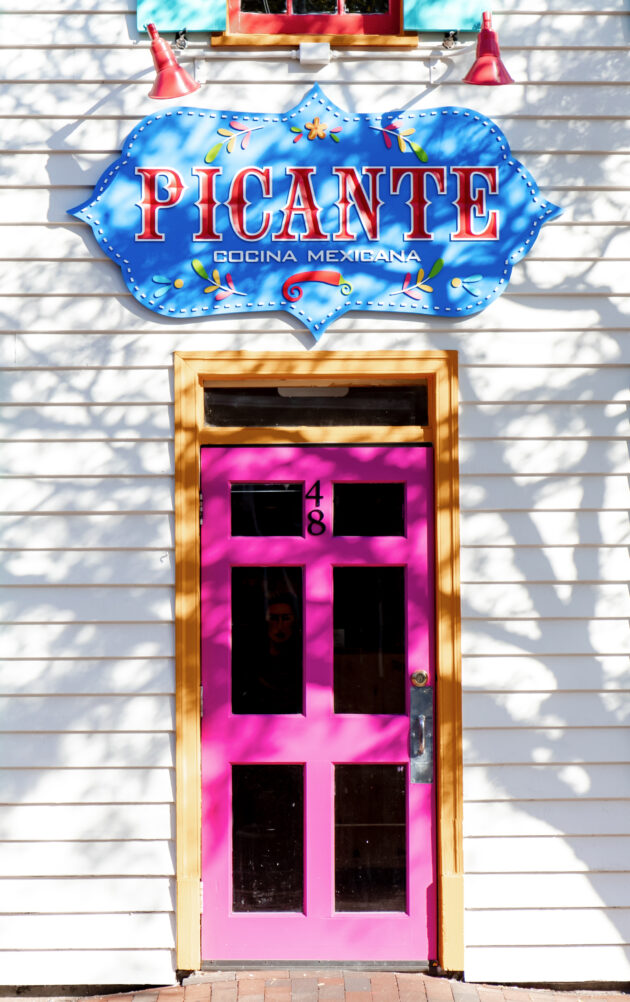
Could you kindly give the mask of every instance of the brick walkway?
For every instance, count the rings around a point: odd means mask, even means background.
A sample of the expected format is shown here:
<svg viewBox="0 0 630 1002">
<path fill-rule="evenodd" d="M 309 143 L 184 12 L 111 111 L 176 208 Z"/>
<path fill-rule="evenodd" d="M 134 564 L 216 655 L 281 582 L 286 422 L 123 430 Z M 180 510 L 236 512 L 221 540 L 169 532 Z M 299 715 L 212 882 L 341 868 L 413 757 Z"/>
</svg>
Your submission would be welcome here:
<svg viewBox="0 0 630 1002">
<path fill-rule="evenodd" d="M 629 995 L 615 991 L 574 990 L 565 991 L 470 984 L 439 977 L 431 977 L 417 973 L 393 973 L 332 970 L 265 970 L 261 971 L 223 971 L 194 975 L 186 979 L 186 985 L 144 990 L 135 993 L 86 997 L 84 1002 L 629 1002 Z"/>
</svg>

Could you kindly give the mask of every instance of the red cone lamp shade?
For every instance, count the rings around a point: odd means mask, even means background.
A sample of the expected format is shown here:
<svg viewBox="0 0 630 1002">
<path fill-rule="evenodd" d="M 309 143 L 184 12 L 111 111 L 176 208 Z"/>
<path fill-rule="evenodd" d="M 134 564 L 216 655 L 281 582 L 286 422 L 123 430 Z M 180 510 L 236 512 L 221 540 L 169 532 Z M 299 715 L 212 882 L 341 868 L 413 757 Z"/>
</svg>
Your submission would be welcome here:
<svg viewBox="0 0 630 1002">
<path fill-rule="evenodd" d="M 467 75 L 463 78 L 463 82 L 475 85 L 495 86 L 515 83 L 501 61 L 499 45 L 496 32 L 492 28 L 491 12 L 483 12 L 483 23 L 478 37 L 476 55 L 476 60 Z"/>
<path fill-rule="evenodd" d="M 157 75 L 148 97 L 155 99 L 168 99 L 180 97 L 193 93 L 200 88 L 200 84 L 194 81 L 185 70 L 178 64 L 171 47 L 167 41 L 161 38 L 154 23 L 148 23 L 147 29 L 151 39 L 151 52 Z"/>
</svg>

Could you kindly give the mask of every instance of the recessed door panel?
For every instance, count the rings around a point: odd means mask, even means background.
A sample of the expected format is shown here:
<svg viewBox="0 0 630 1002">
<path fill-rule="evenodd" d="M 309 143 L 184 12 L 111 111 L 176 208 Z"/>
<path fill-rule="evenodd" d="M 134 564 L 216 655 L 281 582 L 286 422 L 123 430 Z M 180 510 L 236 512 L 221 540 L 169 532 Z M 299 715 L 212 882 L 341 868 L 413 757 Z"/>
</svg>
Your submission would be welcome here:
<svg viewBox="0 0 630 1002">
<path fill-rule="evenodd" d="M 202 957 L 207 960 L 357 960 L 422 961 L 435 957 L 434 792 L 430 751 L 433 665 L 432 448 L 405 446 L 266 446 L 203 447 L 201 460 L 204 519 L 202 530 L 202 866 L 203 878 Z M 424 688 L 422 704 L 410 698 L 413 674 Z"/>
</svg>

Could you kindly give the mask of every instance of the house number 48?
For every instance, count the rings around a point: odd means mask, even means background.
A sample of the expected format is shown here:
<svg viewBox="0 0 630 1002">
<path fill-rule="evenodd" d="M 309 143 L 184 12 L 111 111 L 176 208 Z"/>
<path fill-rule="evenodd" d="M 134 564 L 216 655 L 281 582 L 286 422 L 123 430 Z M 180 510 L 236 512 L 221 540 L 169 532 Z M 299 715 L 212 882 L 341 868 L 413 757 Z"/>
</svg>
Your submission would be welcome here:
<svg viewBox="0 0 630 1002">
<path fill-rule="evenodd" d="M 312 510 L 308 512 L 308 521 L 307 530 L 310 535 L 322 535 L 326 530 L 326 526 L 324 522 L 324 514 L 320 507 L 323 496 L 320 489 L 320 482 L 318 479 L 305 494 L 305 498 L 314 502 L 315 506 Z"/>
</svg>

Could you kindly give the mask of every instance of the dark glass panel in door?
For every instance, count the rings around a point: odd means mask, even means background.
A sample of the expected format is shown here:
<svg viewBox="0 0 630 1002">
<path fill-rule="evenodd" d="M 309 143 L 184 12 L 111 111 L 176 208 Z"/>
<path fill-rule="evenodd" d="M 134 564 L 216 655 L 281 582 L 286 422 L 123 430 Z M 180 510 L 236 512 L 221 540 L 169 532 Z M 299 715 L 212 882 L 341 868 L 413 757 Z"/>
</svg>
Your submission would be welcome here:
<svg viewBox="0 0 630 1002">
<path fill-rule="evenodd" d="M 283 911 L 298 912 L 303 911 L 304 830 L 303 765 L 232 765 L 233 910 L 237 912 Z"/>
<path fill-rule="evenodd" d="M 406 632 L 405 605 L 405 567 L 336 567 L 333 572 L 334 688 L 334 708 L 336 713 L 404 714 L 406 710 L 405 664 Z"/>
<path fill-rule="evenodd" d="M 406 855 L 406 768 L 403 764 L 335 765 L 335 911 L 406 911 L 407 864 Z"/>
<path fill-rule="evenodd" d="M 303 484 L 266 482 L 268 483 L 246 483 L 232 484 L 230 491 L 231 513 L 231 535 L 236 536 L 303 535 Z"/>
<path fill-rule="evenodd" d="M 286 0 L 241 0 L 241 10 L 246 13 L 281 14 L 286 13 Z"/>
<path fill-rule="evenodd" d="M 403 536 L 405 532 L 405 483 L 334 483 L 333 488 L 333 534 L 339 536 Z"/>
<path fill-rule="evenodd" d="M 380 14 L 387 13 L 389 9 L 389 5 L 388 0 L 344 0 L 344 9 L 346 13 L 356 13 L 368 15 L 371 14 Z"/>
<path fill-rule="evenodd" d="M 302 15 L 315 14 L 333 14 L 337 13 L 337 5 L 336 0 L 293 0 L 293 13 Z"/>
<path fill-rule="evenodd" d="M 303 592 L 301 567 L 245 567 L 232 567 L 231 585 L 232 637 L 232 712 L 236 714 L 262 714 L 303 713 L 303 656 L 302 627 Z"/>
</svg>

